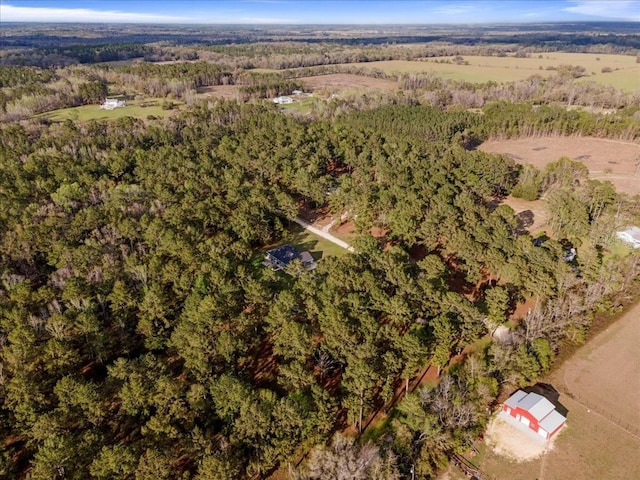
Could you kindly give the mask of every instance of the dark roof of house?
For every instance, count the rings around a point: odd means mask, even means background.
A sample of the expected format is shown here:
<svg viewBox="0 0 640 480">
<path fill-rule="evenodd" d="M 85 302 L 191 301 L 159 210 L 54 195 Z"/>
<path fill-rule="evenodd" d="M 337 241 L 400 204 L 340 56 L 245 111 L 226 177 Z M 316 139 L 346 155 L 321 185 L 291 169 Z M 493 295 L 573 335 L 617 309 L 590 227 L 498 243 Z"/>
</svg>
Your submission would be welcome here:
<svg viewBox="0 0 640 480">
<path fill-rule="evenodd" d="M 267 254 L 274 258 L 278 261 L 285 265 L 289 264 L 291 262 L 296 259 L 301 258 L 301 254 L 296 248 L 289 244 L 287 244 L 268 251 L 267 250 Z"/>
</svg>

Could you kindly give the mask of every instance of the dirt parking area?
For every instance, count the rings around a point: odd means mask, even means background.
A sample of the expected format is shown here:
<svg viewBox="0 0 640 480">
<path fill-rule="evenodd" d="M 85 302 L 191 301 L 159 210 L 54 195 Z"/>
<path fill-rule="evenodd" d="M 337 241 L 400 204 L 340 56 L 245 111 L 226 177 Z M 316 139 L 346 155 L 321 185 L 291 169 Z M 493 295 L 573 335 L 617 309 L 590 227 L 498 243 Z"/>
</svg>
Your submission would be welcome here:
<svg viewBox="0 0 640 480">
<path fill-rule="evenodd" d="M 519 228 L 526 230 L 533 235 L 540 231 L 544 230 L 547 224 L 548 218 L 545 202 L 542 200 L 529 201 L 522 199 L 509 196 L 501 202 L 513 208 L 519 220 Z"/>
<path fill-rule="evenodd" d="M 522 462 L 532 460 L 553 449 L 554 442 L 557 436 L 554 436 L 551 441 L 544 443 L 532 439 L 524 433 L 516 429 L 499 416 L 497 416 L 492 419 L 487 428 L 485 435 L 485 441 L 495 454 L 504 456 L 517 462 Z"/>
<path fill-rule="evenodd" d="M 490 140 L 480 145 L 479 149 L 490 153 L 507 155 L 518 163 L 529 163 L 540 169 L 563 156 L 583 162 L 587 167 L 591 178 L 601 180 L 608 180 L 615 185 L 617 190 L 632 195 L 640 194 L 640 169 L 637 164 L 640 160 L 640 144 L 636 143 L 589 137 L 531 137 L 526 138 L 503 140 Z"/>
</svg>

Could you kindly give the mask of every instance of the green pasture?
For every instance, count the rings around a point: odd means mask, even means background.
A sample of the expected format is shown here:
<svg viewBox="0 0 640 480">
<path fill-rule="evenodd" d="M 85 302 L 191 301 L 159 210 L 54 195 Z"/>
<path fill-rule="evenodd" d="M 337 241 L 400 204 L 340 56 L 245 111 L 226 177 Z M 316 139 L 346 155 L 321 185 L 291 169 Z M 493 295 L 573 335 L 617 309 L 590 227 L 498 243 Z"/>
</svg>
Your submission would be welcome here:
<svg viewBox="0 0 640 480">
<path fill-rule="evenodd" d="M 636 63 L 636 56 L 605 54 L 592 54 L 547 52 L 533 55 L 528 58 L 462 55 L 463 60 L 469 65 L 454 63 L 454 56 L 434 57 L 421 60 L 395 60 L 361 63 L 341 64 L 348 67 L 380 70 L 388 74 L 405 73 L 433 73 L 445 79 L 481 83 L 490 81 L 503 82 L 523 80 L 533 75 L 548 76 L 555 74 L 558 67 L 564 65 L 583 66 L 587 76 L 578 79 L 582 81 L 592 80 L 599 83 L 630 91 L 640 90 L 640 64 Z M 613 71 L 602 73 L 604 67 Z"/>
<path fill-rule="evenodd" d="M 313 97 L 308 97 L 290 104 L 283 104 L 278 106 L 283 110 L 295 112 L 304 114 L 308 114 L 312 111 L 314 103 L 316 103 L 317 99 Z"/>
<path fill-rule="evenodd" d="M 47 118 L 55 122 L 64 121 L 68 119 L 76 121 L 103 120 L 111 120 L 126 117 L 132 117 L 144 119 L 148 116 L 161 117 L 166 116 L 176 110 L 162 109 L 163 99 L 151 99 L 140 102 L 136 101 L 127 101 L 126 106 L 108 110 L 100 109 L 98 105 L 87 105 L 56 110 L 36 115 L 36 118 Z"/>
<path fill-rule="evenodd" d="M 625 67 L 625 69 L 606 73 L 597 73 L 588 77 L 584 77 L 579 81 L 594 81 L 627 91 L 640 91 L 640 63 L 636 66 L 630 67 Z"/>
</svg>

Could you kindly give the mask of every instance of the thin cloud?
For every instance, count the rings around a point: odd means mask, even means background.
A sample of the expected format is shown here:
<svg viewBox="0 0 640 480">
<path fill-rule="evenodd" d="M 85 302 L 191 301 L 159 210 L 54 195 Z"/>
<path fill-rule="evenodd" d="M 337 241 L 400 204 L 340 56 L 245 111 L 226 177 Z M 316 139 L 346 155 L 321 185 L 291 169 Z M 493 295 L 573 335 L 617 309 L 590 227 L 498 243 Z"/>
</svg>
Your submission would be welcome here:
<svg viewBox="0 0 640 480">
<path fill-rule="evenodd" d="M 475 10 L 475 6 L 471 5 L 452 5 L 450 6 L 445 6 L 431 10 L 432 13 L 446 15 L 454 15 L 467 14 L 472 11 Z"/>
<path fill-rule="evenodd" d="M 0 22 L 35 22 L 96 23 L 168 23 L 191 22 L 195 20 L 187 17 L 172 16 L 109 10 L 103 10 L 60 8 L 36 7 L 19 7 L 10 5 L 0 4 Z"/>
<path fill-rule="evenodd" d="M 606 18 L 611 18 L 621 20 L 640 21 L 640 2 L 633 0 L 575 0 L 571 2 L 575 5 L 564 8 L 563 11 L 585 15 Z"/>
<path fill-rule="evenodd" d="M 257 17 L 241 17 L 237 19 L 237 23 L 250 24 L 275 24 L 300 23 L 300 20 L 285 18 L 258 17 Z"/>
</svg>

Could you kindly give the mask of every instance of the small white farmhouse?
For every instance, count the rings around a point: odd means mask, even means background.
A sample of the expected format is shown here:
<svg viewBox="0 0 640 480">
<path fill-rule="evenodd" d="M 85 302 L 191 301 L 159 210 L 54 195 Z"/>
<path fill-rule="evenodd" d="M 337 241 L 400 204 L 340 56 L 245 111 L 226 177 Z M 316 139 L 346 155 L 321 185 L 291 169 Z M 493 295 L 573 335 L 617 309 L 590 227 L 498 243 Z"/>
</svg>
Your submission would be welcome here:
<svg viewBox="0 0 640 480">
<path fill-rule="evenodd" d="M 621 231 L 616 232 L 616 236 L 620 239 L 634 248 L 640 248 L 640 227 L 633 226 Z"/>
<path fill-rule="evenodd" d="M 293 103 L 293 99 L 291 97 L 287 96 L 281 96 L 273 99 L 273 102 L 277 104 L 289 104 Z"/>
<path fill-rule="evenodd" d="M 125 102 L 121 100 L 115 99 L 111 99 L 107 98 L 100 106 L 101 109 L 112 110 L 119 107 L 123 107 L 125 106 Z"/>
</svg>

